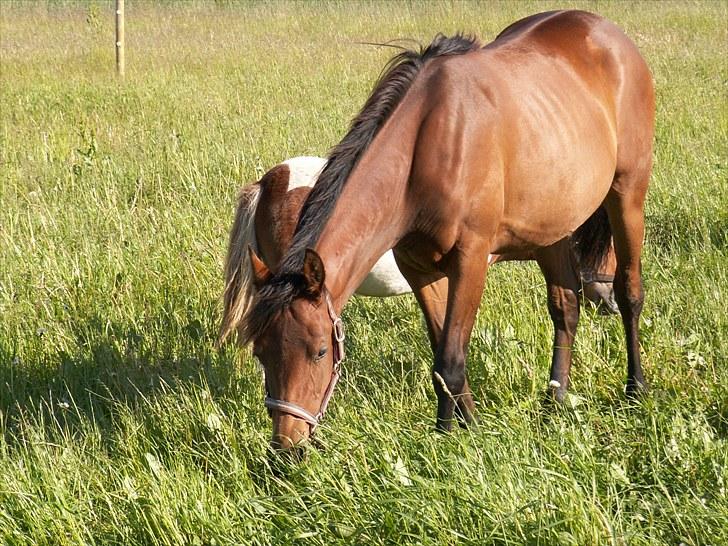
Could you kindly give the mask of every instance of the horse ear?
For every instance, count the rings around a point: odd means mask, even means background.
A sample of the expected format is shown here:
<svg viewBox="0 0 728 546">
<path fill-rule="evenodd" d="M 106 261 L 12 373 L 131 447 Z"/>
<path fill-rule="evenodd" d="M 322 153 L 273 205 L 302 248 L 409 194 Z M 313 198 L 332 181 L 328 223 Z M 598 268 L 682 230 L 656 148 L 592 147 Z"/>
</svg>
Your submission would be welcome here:
<svg viewBox="0 0 728 546">
<path fill-rule="evenodd" d="M 248 250 L 253 276 L 253 282 L 256 288 L 259 288 L 269 280 L 272 275 L 271 271 L 257 255 L 250 244 L 248 246 Z"/>
<path fill-rule="evenodd" d="M 305 289 L 308 294 L 315 297 L 319 296 L 323 290 L 325 277 L 325 272 L 324 265 L 319 255 L 313 249 L 306 249 L 303 266 L 303 274 L 306 285 Z"/>
</svg>

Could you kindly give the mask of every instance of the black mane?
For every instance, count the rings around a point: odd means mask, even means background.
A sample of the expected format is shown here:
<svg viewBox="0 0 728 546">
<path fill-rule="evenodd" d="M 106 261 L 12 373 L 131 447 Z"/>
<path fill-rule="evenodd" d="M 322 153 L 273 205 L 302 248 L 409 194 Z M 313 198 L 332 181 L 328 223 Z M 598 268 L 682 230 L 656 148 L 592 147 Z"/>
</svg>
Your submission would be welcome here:
<svg viewBox="0 0 728 546">
<path fill-rule="evenodd" d="M 305 248 L 314 248 L 333 210 L 346 182 L 362 155 L 386 121 L 408 91 L 415 78 L 427 61 L 438 57 L 463 54 L 480 47 L 479 42 L 473 37 L 457 34 L 451 37 L 438 34 L 429 46 L 418 51 L 404 50 L 388 62 L 365 105 L 352 122 L 349 131 L 339 144 L 332 149 L 328 161 L 303 206 L 291 244 L 276 273 L 257 294 L 256 299 L 244 321 L 243 336 L 246 342 L 255 338 L 267 327 L 271 320 L 301 292 L 303 282 L 301 273 Z"/>
</svg>

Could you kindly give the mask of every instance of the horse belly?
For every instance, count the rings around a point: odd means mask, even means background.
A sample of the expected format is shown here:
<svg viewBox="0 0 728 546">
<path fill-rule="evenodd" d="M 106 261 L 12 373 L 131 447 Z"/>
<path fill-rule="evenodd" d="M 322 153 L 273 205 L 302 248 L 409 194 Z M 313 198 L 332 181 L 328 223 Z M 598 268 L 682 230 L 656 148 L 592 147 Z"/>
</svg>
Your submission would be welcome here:
<svg viewBox="0 0 728 546">
<path fill-rule="evenodd" d="M 613 122 L 598 100 L 589 96 L 563 96 L 559 101 L 535 101 L 531 107 L 540 109 L 539 116 L 530 115 L 528 101 L 520 101 L 524 108 L 514 148 L 508 153 L 511 160 L 504 172 L 504 192 L 503 215 L 497 235 L 495 252 L 547 246 L 574 232 L 601 204 L 613 181 L 616 165 L 616 136 Z"/>
</svg>

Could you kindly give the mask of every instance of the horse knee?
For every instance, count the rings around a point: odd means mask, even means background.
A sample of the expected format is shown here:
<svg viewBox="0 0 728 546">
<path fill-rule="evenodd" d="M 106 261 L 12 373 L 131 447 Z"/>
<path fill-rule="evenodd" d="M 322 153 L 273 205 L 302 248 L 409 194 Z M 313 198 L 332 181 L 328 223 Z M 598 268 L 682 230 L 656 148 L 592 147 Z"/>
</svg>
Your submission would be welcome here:
<svg viewBox="0 0 728 546">
<path fill-rule="evenodd" d="M 432 374 L 433 384 L 437 393 L 443 393 L 451 396 L 461 394 L 464 389 L 466 381 L 465 366 L 465 361 L 464 356 L 459 356 L 454 358 L 442 359 L 437 360 Z"/>
</svg>

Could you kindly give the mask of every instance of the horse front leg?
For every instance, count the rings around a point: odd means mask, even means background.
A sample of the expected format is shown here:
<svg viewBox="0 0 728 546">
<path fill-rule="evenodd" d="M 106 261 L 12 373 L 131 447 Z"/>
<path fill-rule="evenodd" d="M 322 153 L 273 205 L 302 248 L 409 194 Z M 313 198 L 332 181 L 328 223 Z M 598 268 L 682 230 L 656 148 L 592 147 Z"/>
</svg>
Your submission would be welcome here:
<svg viewBox="0 0 728 546">
<path fill-rule="evenodd" d="M 547 283 L 548 309 L 554 328 L 554 339 L 551 372 L 550 373 L 549 390 L 551 397 L 558 402 L 564 401 L 570 381 L 569 377 L 572 360 L 572 348 L 578 323 L 580 310 L 579 281 L 577 274 L 571 262 L 571 251 L 569 241 L 564 239 L 552 245 L 536 251 L 535 257 Z"/>
<path fill-rule="evenodd" d="M 395 251 L 395 256 L 400 271 L 408 282 L 423 313 L 433 354 L 436 355 L 442 339 L 442 335 L 447 308 L 448 294 L 448 279 L 443 272 L 432 269 L 427 271 L 413 267 Z M 463 389 L 463 393 L 454 401 L 458 416 L 465 416 L 460 420 L 461 426 L 473 421 L 474 405 L 469 386 L 466 379 Z M 441 387 L 445 383 L 438 382 Z M 433 374 L 433 380 L 437 377 Z"/>
<path fill-rule="evenodd" d="M 432 375 L 433 385 L 438 398 L 438 406 L 436 426 L 439 431 L 450 431 L 454 416 L 463 427 L 475 423 L 475 406 L 466 375 L 466 362 L 469 342 L 484 287 L 488 264 L 484 256 L 488 256 L 488 248 L 483 245 L 465 251 L 461 247 L 448 256 L 447 265 L 448 293 L 446 311 L 440 339 L 434 350 L 435 355 Z"/>
</svg>

